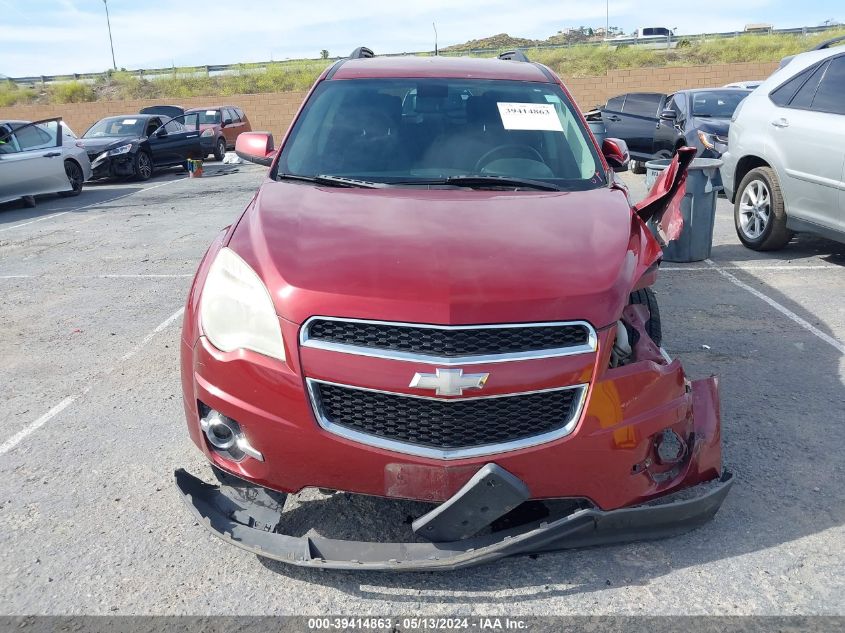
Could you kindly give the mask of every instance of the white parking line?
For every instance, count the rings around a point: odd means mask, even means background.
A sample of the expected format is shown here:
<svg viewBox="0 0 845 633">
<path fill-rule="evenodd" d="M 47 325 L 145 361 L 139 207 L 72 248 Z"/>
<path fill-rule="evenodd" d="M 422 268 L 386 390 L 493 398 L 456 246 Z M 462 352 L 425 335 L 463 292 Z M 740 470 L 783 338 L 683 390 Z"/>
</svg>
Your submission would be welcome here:
<svg viewBox="0 0 845 633">
<path fill-rule="evenodd" d="M 728 266 L 719 266 L 719 270 L 735 270 L 752 272 L 757 271 L 783 271 L 806 270 L 845 270 L 845 267 L 836 265 L 749 265 L 745 266 L 739 265 L 732 265 Z M 660 267 L 661 272 L 689 272 L 712 271 L 715 270 L 709 266 L 694 266 L 690 267 L 678 266 Z"/>
<path fill-rule="evenodd" d="M 845 344 L 822 331 L 778 302 L 756 289 L 740 280 L 725 269 L 718 266 L 712 260 L 708 259 L 704 261 L 709 267 L 717 272 L 732 283 L 762 300 L 772 307 L 797 324 L 833 347 L 845 356 Z"/>
<path fill-rule="evenodd" d="M 130 192 L 110 199 L 71 209 L 7 227 L 0 228 L 0 232 L 6 231 L 22 227 L 45 220 L 52 219 L 70 213 L 106 204 L 125 198 L 129 196 L 175 183 L 186 179 L 187 177 L 173 179 L 172 181 L 161 183 L 135 191 Z"/>
<path fill-rule="evenodd" d="M 42 427 L 50 420 L 58 415 L 81 397 L 88 393 L 99 380 L 94 380 L 76 393 L 65 398 L 46 413 L 19 431 L 0 446 L 0 455 L 7 453 L 19 444 L 30 435 Z M 127 361 L 140 351 L 158 334 L 164 330 L 182 315 L 184 308 L 180 308 L 155 328 L 127 353 L 121 357 L 121 361 Z M 103 371 L 97 378 L 111 373 L 117 368 L 113 366 Z"/>
<path fill-rule="evenodd" d="M 0 275 L 0 280 L 7 279 L 31 279 L 35 278 L 40 279 L 94 279 L 163 279 L 190 278 L 194 276 L 192 273 L 180 274 L 154 274 L 120 274 L 98 275 L 77 275 L 73 276 L 63 275 L 43 275 L 39 276 L 31 275 Z"/>
</svg>

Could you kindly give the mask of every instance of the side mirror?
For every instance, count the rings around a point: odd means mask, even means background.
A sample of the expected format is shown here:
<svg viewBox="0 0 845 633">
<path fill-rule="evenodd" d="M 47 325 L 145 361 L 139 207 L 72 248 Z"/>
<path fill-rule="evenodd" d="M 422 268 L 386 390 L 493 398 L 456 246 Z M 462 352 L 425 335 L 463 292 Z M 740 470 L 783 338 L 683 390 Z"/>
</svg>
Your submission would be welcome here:
<svg viewBox="0 0 845 633">
<path fill-rule="evenodd" d="M 231 118 L 227 118 L 223 120 L 222 125 L 223 127 L 228 126 L 232 124 L 232 120 Z"/>
<path fill-rule="evenodd" d="M 602 153 L 606 161 L 613 171 L 617 173 L 627 171 L 629 167 L 630 157 L 627 145 L 624 140 L 613 138 L 606 138 L 602 144 Z"/>
<path fill-rule="evenodd" d="M 237 137 L 235 151 L 240 158 L 247 161 L 267 166 L 271 164 L 275 156 L 274 143 L 272 134 L 268 132 L 246 132 L 241 134 Z"/>
<path fill-rule="evenodd" d="M 673 121 L 677 120 L 677 111 L 669 109 L 664 109 L 660 114 L 660 119 L 667 121 Z"/>
<path fill-rule="evenodd" d="M 158 138 L 162 138 L 167 136 L 168 135 L 167 130 L 163 127 L 161 128 L 160 128 L 155 132 L 155 136 Z"/>
</svg>

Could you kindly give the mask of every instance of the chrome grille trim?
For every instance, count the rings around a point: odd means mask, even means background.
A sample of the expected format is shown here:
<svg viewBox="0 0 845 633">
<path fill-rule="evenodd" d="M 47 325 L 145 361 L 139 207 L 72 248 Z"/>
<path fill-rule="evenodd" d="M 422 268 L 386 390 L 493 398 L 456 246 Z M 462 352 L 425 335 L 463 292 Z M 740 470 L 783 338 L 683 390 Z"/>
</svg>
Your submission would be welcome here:
<svg viewBox="0 0 845 633">
<path fill-rule="evenodd" d="M 305 378 L 313 412 L 320 427 L 330 433 L 358 443 L 404 454 L 443 460 L 452 460 L 479 457 L 514 451 L 536 446 L 565 437 L 574 431 L 581 419 L 588 390 L 588 384 L 572 385 L 539 390 L 482 396 L 452 398 L 427 396 L 394 392 L 368 388 L 322 380 Z M 332 422 L 324 416 L 317 388 L 320 383 L 346 389 L 385 394 L 413 399 L 434 400 L 441 402 L 464 402 L 474 400 L 505 398 L 567 390 L 579 390 L 577 402 L 573 407 L 569 420 L 560 428 L 553 431 L 508 442 L 458 449 L 437 449 L 384 438 L 353 430 Z"/>
<path fill-rule="evenodd" d="M 585 321 L 571 321 L 528 323 L 516 323 L 481 325 L 440 325 L 321 316 L 312 316 L 300 326 L 300 345 L 304 347 L 362 356 L 410 362 L 433 364 L 446 367 L 464 365 L 510 362 L 561 357 L 595 352 L 597 348 L 597 335 L 592 325 Z M 317 320 L 382 325 L 396 327 L 423 328 L 442 330 L 464 330 L 530 328 L 573 326 L 582 326 L 588 331 L 588 340 L 586 344 L 566 347 L 507 353 L 449 357 L 430 355 L 379 348 L 350 345 L 311 338 L 309 334 L 309 326 Z"/>
</svg>

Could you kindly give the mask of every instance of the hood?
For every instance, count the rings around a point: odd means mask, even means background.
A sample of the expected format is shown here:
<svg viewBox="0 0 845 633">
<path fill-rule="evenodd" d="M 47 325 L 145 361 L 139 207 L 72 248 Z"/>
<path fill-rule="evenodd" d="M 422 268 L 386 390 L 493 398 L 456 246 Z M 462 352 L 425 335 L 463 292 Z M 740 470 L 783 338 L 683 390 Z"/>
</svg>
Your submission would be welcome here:
<svg viewBox="0 0 845 633">
<path fill-rule="evenodd" d="M 722 136 L 726 136 L 730 126 L 730 118 L 694 117 L 694 127 L 697 129 L 707 133 L 716 134 Z"/>
<path fill-rule="evenodd" d="M 93 154 L 97 154 L 107 150 L 134 142 L 140 142 L 142 139 L 138 137 L 98 137 L 94 138 L 86 138 L 78 139 L 89 155 Z"/>
<path fill-rule="evenodd" d="M 606 188 L 582 192 L 500 192 L 467 190 L 371 189 L 328 188 L 288 182 L 266 182 L 241 221 L 228 244 L 255 269 L 268 287 L 280 316 L 297 323 L 316 315 L 444 324 L 474 324 L 585 319 L 598 328 L 616 321 L 628 299 L 637 260 L 631 248 L 632 213 L 624 191 Z"/>
</svg>

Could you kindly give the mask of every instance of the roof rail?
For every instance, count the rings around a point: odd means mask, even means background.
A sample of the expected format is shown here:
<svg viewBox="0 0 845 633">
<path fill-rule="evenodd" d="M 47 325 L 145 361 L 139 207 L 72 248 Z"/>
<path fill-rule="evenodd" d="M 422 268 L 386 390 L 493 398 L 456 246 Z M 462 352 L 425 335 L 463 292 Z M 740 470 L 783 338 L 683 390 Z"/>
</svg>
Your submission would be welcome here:
<svg viewBox="0 0 845 633">
<path fill-rule="evenodd" d="M 523 62 L 528 62 L 530 61 L 523 51 L 518 49 L 507 51 L 498 55 L 498 59 L 503 60 Z"/>
<path fill-rule="evenodd" d="M 366 47 L 357 47 L 349 56 L 350 59 L 355 59 L 372 58 L 375 56 L 372 50 Z"/>
<path fill-rule="evenodd" d="M 831 47 L 841 42 L 845 42 L 845 36 L 840 36 L 825 41 L 816 46 L 811 50 L 823 50 Z"/>
</svg>

